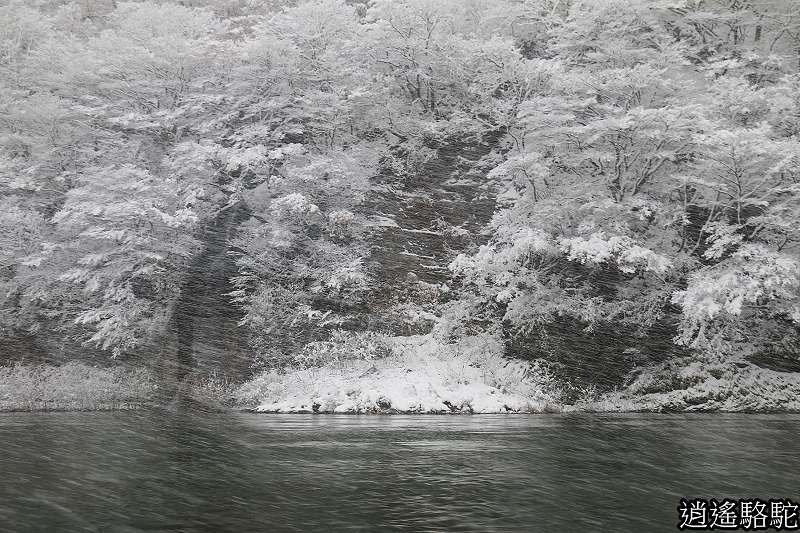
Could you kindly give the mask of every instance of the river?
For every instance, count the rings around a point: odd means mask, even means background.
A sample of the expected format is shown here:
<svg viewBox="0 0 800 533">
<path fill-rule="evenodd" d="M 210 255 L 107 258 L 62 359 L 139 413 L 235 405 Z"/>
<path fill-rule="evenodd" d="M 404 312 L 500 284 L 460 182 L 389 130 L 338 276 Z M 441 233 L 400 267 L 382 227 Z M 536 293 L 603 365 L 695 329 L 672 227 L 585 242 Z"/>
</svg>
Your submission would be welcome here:
<svg viewBox="0 0 800 533">
<path fill-rule="evenodd" d="M 800 415 L 700 415 L 372 416 L 273 415 L 150 411 L 102 413 L 21 413 L 0 415 L 0 532 L 111 532 L 474 531 L 479 532 L 676 531 L 677 507 L 680 497 L 786 497 L 798 500 L 797 468 L 800 457 Z"/>
</svg>

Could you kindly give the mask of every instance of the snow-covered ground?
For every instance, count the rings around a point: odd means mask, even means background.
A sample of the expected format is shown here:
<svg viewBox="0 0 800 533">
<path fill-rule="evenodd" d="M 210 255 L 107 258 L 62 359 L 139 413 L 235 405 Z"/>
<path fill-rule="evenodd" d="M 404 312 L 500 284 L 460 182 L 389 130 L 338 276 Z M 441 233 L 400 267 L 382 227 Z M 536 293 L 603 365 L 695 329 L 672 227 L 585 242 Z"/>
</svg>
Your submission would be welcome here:
<svg viewBox="0 0 800 533">
<path fill-rule="evenodd" d="M 444 344 L 427 337 L 418 336 L 392 339 L 396 343 L 391 355 L 380 358 L 358 358 L 335 362 L 323 366 L 301 367 L 263 373 L 241 387 L 235 393 L 236 401 L 247 408 L 262 412 L 380 413 L 477 413 L 542 412 L 558 410 L 552 381 L 543 370 L 525 363 L 503 359 L 484 337 L 473 337 L 456 344 Z"/>
<path fill-rule="evenodd" d="M 564 404 L 557 385 L 542 367 L 502 358 L 502 350 L 484 337 L 473 337 L 454 344 L 445 344 L 426 336 L 391 338 L 395 345 L 390 356 L 378 358 L 356 358 L 262 373 L 233 392 L 236 403 L 245 409 L 273 413 L 496 413 L 678 411 L 800 411 L 800 374 L 767 370 L 745 362 L 722 361 L 676 360 L 643 369 L 623 390 L 586 397 L 574 403 Z"/>
</svg>

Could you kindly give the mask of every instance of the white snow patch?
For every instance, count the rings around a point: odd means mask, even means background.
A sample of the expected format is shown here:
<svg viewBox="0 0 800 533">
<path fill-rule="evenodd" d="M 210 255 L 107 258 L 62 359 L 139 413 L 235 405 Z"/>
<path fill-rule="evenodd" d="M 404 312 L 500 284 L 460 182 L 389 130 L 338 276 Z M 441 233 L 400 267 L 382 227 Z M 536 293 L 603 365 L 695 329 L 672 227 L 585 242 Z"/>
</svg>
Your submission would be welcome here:
<svg viewBox="0 0 800 533">
<path fill-rule="evenodd" d="M 519 361 L 510 361 L 478 344 L 444 345 L 426 336 L 396 338 L 395 354 L 376 360 L 355 359 L 319 367 L 293 368 L 281 372 L 269 370 L 236 390 L 236 399 L 244 406 L 262 412 L 380 413 L 385 412 L 420 413 L 493 413 L 554 411 L 556 403 L 550 378 L 535 366 Z"/>
</svg>

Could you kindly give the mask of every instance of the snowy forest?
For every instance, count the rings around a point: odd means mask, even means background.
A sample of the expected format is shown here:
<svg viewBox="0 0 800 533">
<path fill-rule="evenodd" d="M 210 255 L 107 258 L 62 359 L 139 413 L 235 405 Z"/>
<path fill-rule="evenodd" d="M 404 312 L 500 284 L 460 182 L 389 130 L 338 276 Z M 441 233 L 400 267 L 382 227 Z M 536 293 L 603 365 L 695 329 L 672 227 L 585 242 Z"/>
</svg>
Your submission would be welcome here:
<svg viewBox="0 0 800 533">
<path fill-rule="evenodd" d="M 565 410 L 796 410 L 800 408 L 800 13 L 796 0 L 3 0 L 0 14 L 0 409 L 132 405 L 184 393 L 238 407 L 273 412 L 542 412 Z"/>
</svg>

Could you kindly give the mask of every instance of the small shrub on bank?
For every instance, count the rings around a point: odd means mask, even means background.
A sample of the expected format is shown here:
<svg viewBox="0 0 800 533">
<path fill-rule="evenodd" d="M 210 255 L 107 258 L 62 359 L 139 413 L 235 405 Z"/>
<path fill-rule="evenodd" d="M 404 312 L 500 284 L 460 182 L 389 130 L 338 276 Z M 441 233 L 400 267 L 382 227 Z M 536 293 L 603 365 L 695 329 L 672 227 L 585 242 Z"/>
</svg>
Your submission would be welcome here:
<svg viewBox="0 0 800 533">
<path fill-rule="evenodd" d="M 342 364 L 346 361 L 359 360 L 373 360 L 387 357 L 392 354 L 392 345 L 389 337 L 375 332 L 353 332 L 337 330 L 332 332 L 329 340 L 308 343 L 294 358 L 294 362 L 300 366 L 313 367 Z"/>
</svg>

